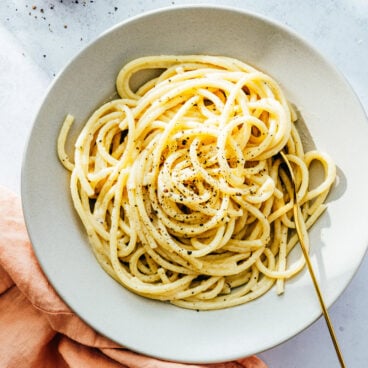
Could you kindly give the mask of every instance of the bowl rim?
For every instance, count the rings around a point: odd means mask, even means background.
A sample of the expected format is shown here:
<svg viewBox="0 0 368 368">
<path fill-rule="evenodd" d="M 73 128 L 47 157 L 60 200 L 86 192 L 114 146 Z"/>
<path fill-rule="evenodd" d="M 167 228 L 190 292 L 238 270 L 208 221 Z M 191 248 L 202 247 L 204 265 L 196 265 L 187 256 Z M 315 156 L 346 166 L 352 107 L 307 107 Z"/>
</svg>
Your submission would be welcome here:
<svg viewBox="0 0 368 368">
<path fill-rule="evenodd" d="M 271 26 L 279 29 L 298 41 L 305 47 L 315 54 L 344 82 L 359 104 L 367 119 L 367 114 L 358 96 L 344 75 L 340 71 L 318 48 L 313 45 L 305 38 L 288 26 L 257 12 L 246 10 L 235 6 L 215 4 L 187 4 L 183 5 L 174 5 L 161 7 L 141 13 L 127 18 L 106 29 L 92 39 L 67 62 L 57 74 L 46 90 L 39 107 L 33 119 L 32 128 L 29 132 L 25 149 L 23 155 L 21 173 L 21 191 L 22 205 L 26 226 L 30 239 L 32 239 L 32 232 L 30 229 L 30 216 L 25 199 L 27 190 L 26 166 L 28 146 L 29 146 L 33 130 L 44 104 L 46 98 L 54 87 L 58 84 L 64 73 L 81 55 L 94 46 L 96 42 L 101 42 L 101 40 L 122 27 L 130 24 L 161 13 L 166 13 L 175 12 L 179 10 L 208 9 L 229 12 L 254 18 Z M 276 344 L 266 346 L 260 351 L 255 351 L 249 353 L 256 354 L 281 344 L 303 331 L 316 321 L 322 315 L 320 313 L 312 318 L 303 328 L 297 331 L 292 335 Z M 225 351 L 224 359 L 186 360 L 179 359 L 178 361 L 189 363 L 216 363 L 240 358 L 244 355 L 234 355 L 228 356 Z M 31 242 L 34 251 L 42 269 L 51 284 L 59 296 L 63 294 L 53 283 L 40 260 L 38 248 Z M 341 292 L 332 300 L 326 305 L 329 307 L 334 304 L 348 286 L 357 271 L 356 269 Z M 172 356 L 160 356 L 153 354 L 149 355 L 161 359 L 172 359 Z M 147 354 L 147 352 L 134 349 L 131 345 L 126 347 L 140 353 Z M 77 316 L 89 325 L 91 324 L 82 316 Z M 358 269 L 362 262 L 364 257 L 362 257 L 357 268 Z M 61 299 L 73 310 L 65 299 Z M 365 253 L 367 253 L 368 243 L 366 243 Z M 98 332 L 103 334 L 103 332 L 96 330 Z"/>
</svg>

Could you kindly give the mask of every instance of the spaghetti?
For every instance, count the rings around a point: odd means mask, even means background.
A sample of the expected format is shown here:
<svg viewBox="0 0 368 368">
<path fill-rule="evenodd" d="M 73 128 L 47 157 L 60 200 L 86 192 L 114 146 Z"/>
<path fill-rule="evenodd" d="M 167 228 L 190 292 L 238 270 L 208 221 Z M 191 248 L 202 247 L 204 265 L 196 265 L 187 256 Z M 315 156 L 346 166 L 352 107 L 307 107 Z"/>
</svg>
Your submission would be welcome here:
<svg viewBox="0 0 368 368">
<path fill-rule="evenodd" d="M 294 276 L 304 268 L 304 257 L 288 266 L 288 255 L 298 241 L 293 220 L 293 189 L 278 153 L 283 149 L 293 166 L 306 229 L 310 228 L 326 207 L 324 202 L 335 179 L 335 166 L 326 154 L 315 151 L 304 153 L 300 137 L 294 124 L 296 117 L 279 86 L 271 77 L 236 59 L 225 57 L 190 55 L 141 57 L 125 65 L 118 74 L 116 86 L 120 98 L 109 102 L 97 109 L 88 120 L 76 140 L 73 163 L 66 154 L 64 146 L 73 117 L 68 115 L 61 130 L 58 141 L 58 153 L 61 161 L 71 173 L 70 189 L 75 208 L 87 232 L 91 246 L 97 259 L 106 272 L 128 289 L 145 297 L 170 302 L 181 307 L 202 310 L 218 309 L 242 304 L 263 295 L 276 283 L 277 294 L 283 293 L 285 280 Z M 151 69 L 163 71 L 133 92 L 130 79 L 138 72 Z M 325 177 L 316 187 L 310 188 L 309 178 L 310 166 L 313 161 L 321 162 Z"/>
</svg>

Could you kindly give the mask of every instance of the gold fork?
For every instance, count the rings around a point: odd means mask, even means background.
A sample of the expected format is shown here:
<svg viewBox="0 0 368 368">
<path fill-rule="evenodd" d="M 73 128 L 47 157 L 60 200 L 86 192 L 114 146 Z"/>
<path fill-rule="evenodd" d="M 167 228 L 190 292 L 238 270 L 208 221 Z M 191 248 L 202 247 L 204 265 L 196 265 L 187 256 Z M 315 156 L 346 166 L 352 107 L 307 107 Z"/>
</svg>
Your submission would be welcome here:
<svg viewBox="0 0 368 368">
<path fill-rule="evenodd" d="M 306 231 L 302 232 L 301 221 L 301 217 L 302 215 L 299 202 L 297 196 L 297 190 L 296 185 L 295 178 L 290 162 L 284 152 L 280 152 L 282 158 L 286 164 L 288 169 L 293 187 L 293 196 L 294 206 L 293 204 L 294 219 L 296 230 L 304 257 L 318 297 L 319 301 L 331 338 L 339 361 L 342 368 L 346 368 L 346 366 L 339 346 L 332 323 L 321 292 L 312 264 L 310 259 L 308 250 L 306 244 L 305 239 L 308 235 Z"/>
</svg>

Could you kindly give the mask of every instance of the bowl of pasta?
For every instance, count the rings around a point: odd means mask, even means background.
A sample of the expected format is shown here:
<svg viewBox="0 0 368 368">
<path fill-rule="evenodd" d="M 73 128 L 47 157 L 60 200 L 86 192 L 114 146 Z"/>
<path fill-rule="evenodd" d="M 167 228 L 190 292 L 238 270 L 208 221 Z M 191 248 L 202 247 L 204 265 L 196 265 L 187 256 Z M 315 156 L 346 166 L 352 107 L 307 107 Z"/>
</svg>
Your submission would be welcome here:
<svg viewBox="0 0 368 368">
<path fill-rule="evenodd" d="M 54 81 L 36 117 L 26 151 L 22 174 L 22 199 L 27 228 L 36 254 L 47 277 L 65 302 L 92 327 L 116 342 L 135 351 L 164 359 L 187 362 L 218 362 L 243 357 L 272 347 L 294 336 L 316 320 L 321 313 L 295 231 L 293 212 L 293 187 L 280 154 L 287 155 L 294 171 L 304 230 L 308 233 L 310 254 L 328 307 L 338 298 L 357 270 L 367 247 L 366 214 L 345 217 L 368 199 L 364 184 L 361 159 L 368 130 L 365 114 L 347 82 L 317 51 L 292 31 L 261 16 L 230 8 L 206 6 L 189 6 L 162 9 L 127 20 L 102 34 L 72 60 Z M 361 134 L 347 134 L 346 119 Z"/>
</svg>

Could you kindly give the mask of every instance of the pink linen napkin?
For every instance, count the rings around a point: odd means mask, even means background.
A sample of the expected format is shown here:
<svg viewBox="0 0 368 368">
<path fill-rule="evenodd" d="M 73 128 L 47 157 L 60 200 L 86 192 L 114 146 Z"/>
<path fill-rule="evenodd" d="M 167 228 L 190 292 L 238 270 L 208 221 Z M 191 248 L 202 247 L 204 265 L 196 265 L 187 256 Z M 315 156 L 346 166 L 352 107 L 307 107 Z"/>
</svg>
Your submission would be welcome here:
<svg viewBox="0 0 368 368">
<path fill-rule="evenodd" d="M 0 366 L 10 368 L 16 367 L 21 368 L 64 368 L 68 367 L 77 368 L 85 367 L 118 368 L 126 367 L 137 368 L 252 368 L 268 368 L 258 357 L 254 356 L 226 363 L 203 365 L 189 365 L 164 361 L 137 354 L 122 347 L 97 333 L 74 314 L 58 296 L 44 275 L 36 259 L 26 231 L 21 208 L 20 200 L 15 194 L 3 187 L 0 187 Z"/>
</svg>

